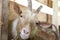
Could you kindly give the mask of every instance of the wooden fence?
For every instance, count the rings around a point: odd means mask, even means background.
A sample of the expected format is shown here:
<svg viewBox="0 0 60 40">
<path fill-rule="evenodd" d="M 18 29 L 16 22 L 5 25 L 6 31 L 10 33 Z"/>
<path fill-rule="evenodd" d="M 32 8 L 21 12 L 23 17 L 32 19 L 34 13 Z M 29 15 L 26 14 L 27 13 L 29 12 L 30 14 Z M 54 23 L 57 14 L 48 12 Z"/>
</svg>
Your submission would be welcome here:
<svg viewBox="0 0 60 40">
<path fill-rule="evenodd" d="M 8 24 L 7 26 L 8 22 L 8 0 L 0 0 L 0 10 L 1 20 L 0 21 L 3 23 L 0 28 L 0 40 L 8 40 Z"/>
</svg>

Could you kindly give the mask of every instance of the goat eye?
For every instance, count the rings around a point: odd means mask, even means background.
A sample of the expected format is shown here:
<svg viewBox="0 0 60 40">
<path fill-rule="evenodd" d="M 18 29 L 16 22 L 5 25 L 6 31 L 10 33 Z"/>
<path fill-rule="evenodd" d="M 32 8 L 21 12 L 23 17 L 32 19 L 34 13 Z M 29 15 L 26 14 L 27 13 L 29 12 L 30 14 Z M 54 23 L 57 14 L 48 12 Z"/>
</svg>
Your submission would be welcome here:
<svg viewBox="0 0 60 40">
<path fill-rule="evenodd" d="M 24 17 L 22 15 L 19 17 Z"/>
<path fill-rule="evenodd" d="M 39 23 L 36 23 L 37 26 Z"/>
</svg>

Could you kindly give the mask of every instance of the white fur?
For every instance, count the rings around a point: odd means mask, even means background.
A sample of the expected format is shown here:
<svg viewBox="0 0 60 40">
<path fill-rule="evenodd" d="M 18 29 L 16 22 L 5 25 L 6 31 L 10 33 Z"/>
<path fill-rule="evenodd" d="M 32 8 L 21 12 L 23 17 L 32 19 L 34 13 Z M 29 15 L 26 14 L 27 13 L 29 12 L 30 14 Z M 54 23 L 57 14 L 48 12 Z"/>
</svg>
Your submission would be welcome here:
<svg viewBox="0 0 60 40">
<path fill-rule="evenodd" d="M 36 16 L 37 14 L 36 13 L 32 13 L 31 11 L 27 10 L 21 14 L 22 15 L 22 17 L 18 18 L 13 21 L 13 25 L 12 25 L 12 33 L 15 38 L 17 36 L 17 31 L 16 29 L 19 20 L 21 24 L 23 24 L 25 20 L 28 20 L 26 22 L 35 22 Z M 22 30 L 19 31 L 21 32 L 20 36 L 22 39 L 28 39 L 30 34 L 30 28 L 29 28 L 30 26 L 29 25 L 30 25 L 30 23 L 27 24 L 27 25 L 26 25 L 22 28 Z M 29 32 L 28 34 L 24 33 L 24 29 L 26 32 Z M 20 19 L 20 20 L 19 19 Z"/>
<path fill-rule="evenodd" d="M 30 13 L 32 12 L 28 11 L 27 14 L 23 14 L 21 15 L 25 17 L 20 17 L 20 21 L 22 22 L 19 23 L 24 23 L 24 20 L 27 19 L 27 21 L 31 22 L 35 21 L 35 17 L 36 19 L 35 15 L 37 14 L 33 13 Z M 30 27 L 29 29 L 29 24 L 27 24 L 24 28 L 23 27 L 21 31 L 20 29 L 21 34 L 20 35 L 22 39 L 28 39 L 30 34 Z M 14 20 L 12 26 L 12 31 L 13 37 L 16 37 L 17 36 L 17 32 L 16 28 L 19 20 L 19 18 L 18 18 Z M 28 34 L 25 34 L 23 31 L 25 30 L 27 32 L 29 32 Z"/>
<path fill-rule="evenodd" d="M 30 34 L 30 30 L 29 24 L 27 24 L 26 27 L 22 28 L 22 30 L 20 30 L 21 34 L 20 35 L 22 39 L 28 39 Z M 17 29 L 16 31 L 17 24 L 19 20 L 20 19 L 17 19 L 13 21 L 12 28 L 12 32 L 14 39 L 17 35 Z M 24 31 L 25 29 L 25 32 L 29 32 L 28 34 L 25 34 Z"/>
<path fill-rule="evenodd" d="M 22 28 L 21 33 L 20 35 L 22 39 L 28 39 L 30 34 L 30 30 L 29 25 L 29 24 L 25 26 L 27 27 Z M 26 33 L 24 33 L 24 29 L 25 31 Z M 25 34 L 27 33 L 28 31 L 28 34 Z"/>
<path fill-rule="evenodd" d="M 17 19 L 13 21 L 12 28 L 12 34 L 14 38 L 17 36 L 17 32 L 16 27 L 19 19 Z"/>
</svg>

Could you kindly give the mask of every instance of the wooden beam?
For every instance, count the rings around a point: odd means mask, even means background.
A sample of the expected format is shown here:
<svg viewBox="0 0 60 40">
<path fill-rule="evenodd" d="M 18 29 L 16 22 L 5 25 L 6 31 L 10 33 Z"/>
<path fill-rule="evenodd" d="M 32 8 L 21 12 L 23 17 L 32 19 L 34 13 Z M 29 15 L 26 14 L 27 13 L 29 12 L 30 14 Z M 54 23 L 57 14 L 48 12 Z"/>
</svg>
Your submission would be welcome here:
<svg viewBox="0 0 60 40">
<path fill-rule="evenodd" d="M 2 0 L 0 0 L 0 40 L 1 40 L 1 20 L 2 8 Z"/>
<path fill-rule="evenodd" d="M 47 13 L 46 16 L 46 21 L 48 22 L 49 15 Z"/>
<path fill-rule="evenodd" d="M 2 30 L 2 40 L 8 40 L 8 0 L 3 0 L 2 6 L 3 4 L 2 13 L 2 23 L 3 21 Z"/>
<path fill-rule="evenodd" d="M 52 27 L 54 31 L 56 31 L 59 36 L 59 32 L 58 21 L 58 0 L 53 0 L 53 10 L 54 12 L 53 13 L 52 22 L 55 26 L 56 24 L 56 26 L 58 30 L 57 32 L 54 27 Z"/>
<path fill-rule="evenodd" d="M 48 23 L 52 23 L 52 15 L 46 14 L 46 19 Z"/>
<path fill-rule="evenodd" d="M 58 30 L 58 1 L 57 0 L 53 0 L 53 9 L 54 13 L 53 11 L 52 23 L 56 25 Z M 53 29 L 54 29 L 54 28 L 53 27 Z"/>
</svg>

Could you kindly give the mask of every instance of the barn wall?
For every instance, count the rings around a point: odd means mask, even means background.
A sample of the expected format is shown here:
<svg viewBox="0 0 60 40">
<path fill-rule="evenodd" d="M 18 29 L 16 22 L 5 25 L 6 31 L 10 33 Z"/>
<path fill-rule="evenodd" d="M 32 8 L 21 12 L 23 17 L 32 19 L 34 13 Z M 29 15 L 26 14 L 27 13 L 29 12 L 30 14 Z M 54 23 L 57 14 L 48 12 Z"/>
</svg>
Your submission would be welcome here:
<svg viewBox="0 0 60 40">
<path fill-rule="evenodd" d="M 58 17 L 58 25 L 60 25 L 60 17 Z"/>
<path fill-rule="evenodd" d="M 47 3 L 48 6 L 52 8 L 53 4 L 54 3 L 50 0 L 48 0 Z"/>
<path fill-rule="evenodd" d="M 50 7 L 52 7 L 52 2 L 53 4 L 52 0 L 35 0 L 46 5 Z"/>
<path fill-rule="evenodd" d="M 46 18 L 46 14 L 42 13 L 40 13 L 36 16 L 38 16 L 38 20 L 41 21 L 47 22 L 45 21 L 47 21 Z"/>
<path fill-rule="evenodd" d="M 2 8 L 2 0 L 0 0 L 0 40 L 1 40 L 1 23 L 2 25 L 1 20 Z"/>
<path fill-rule="evenodd" d="M 60 11 L 60 6 L 58 9 L 59 13 Z"/>
<path fill-rule="evenodd" d="M 52 23 L 52 15 L 46 14 L 47 18 L 46 16 L 47 20 L 46 20 L 48 23 Z"/>
<path fill-rule="evenodd" d="M 35 0 L 37 1 L 47 5 L 47 0 Z"/>
<path fill-rule="evenodd" d="M 8 9 L 8 0 L 1 0 L 3 1 L 2 4 L 3 8 L 2 9 L 2 20 L 3 24 L 1 29 L 2 33 L 1 37 L 3 37 L 0 39 L 4 40 L 8 40 L 8 12 L 9 14 Z"/>
</svg>

